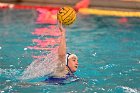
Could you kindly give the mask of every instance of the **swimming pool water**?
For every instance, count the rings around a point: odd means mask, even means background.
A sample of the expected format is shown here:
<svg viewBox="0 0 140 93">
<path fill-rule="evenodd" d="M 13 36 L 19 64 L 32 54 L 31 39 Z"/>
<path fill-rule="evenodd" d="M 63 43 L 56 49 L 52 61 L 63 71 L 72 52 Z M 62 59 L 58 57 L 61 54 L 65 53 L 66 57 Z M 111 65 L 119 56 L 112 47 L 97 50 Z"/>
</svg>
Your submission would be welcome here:
<svg viewBox="0 0 140 93">
<path fill-rule="evenodd" d="M 43 79 L 35 80 L 31 82 L 27 81 L 22 82 L 17 79 L 22 73 L 27 66 L 33 61 L 32 55 L 41 53 L 39 50 L 33 50 L 27 49 L 27 46 L 35 45 L 32 43 L 32 39 L 43 38 L 42 36 L 38 36 L 31 34 L 36 28 L 40 28 L 50 26 L 46 24 L 37 24 L 36 21 L 38 14 L 36 10 L 16 10 L 0 9 L 0 53 L 0 92 L 3 93 L 83 93 L 81 92 L 88 93 L 139 93 L 140 91 L 140 35 L 139 37 L 140 31 L 140 18 L 129 18 L 111 17 L 88 15 L 84 15 L 78 14 L 77 21 L 73 25 L 66 28 L 67 32 L 67 50 L 78 55 L 79 59 L 79 66 L 78 70 L 75 74 L 81 79 L 76 82 L 71 82 L 67 84 L 63 85 L 57 85 L 41 84 L 38 81 Z"/>
</svg>

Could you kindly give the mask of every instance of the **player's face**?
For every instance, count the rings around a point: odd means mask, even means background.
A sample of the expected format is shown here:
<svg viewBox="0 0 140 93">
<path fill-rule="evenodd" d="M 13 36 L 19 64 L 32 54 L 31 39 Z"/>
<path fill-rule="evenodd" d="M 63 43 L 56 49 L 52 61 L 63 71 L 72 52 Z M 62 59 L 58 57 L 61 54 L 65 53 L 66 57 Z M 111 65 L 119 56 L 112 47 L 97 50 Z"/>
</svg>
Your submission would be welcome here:
<svg viewBox="0 0 140 93">
<path fill-rule="evenodd" d="M 72 72 L 75 72 L 77 70 L 78 66 L 78 61 L 76 57 L 71 57 L 68 61 L 68 65 Z"/>
</svg>

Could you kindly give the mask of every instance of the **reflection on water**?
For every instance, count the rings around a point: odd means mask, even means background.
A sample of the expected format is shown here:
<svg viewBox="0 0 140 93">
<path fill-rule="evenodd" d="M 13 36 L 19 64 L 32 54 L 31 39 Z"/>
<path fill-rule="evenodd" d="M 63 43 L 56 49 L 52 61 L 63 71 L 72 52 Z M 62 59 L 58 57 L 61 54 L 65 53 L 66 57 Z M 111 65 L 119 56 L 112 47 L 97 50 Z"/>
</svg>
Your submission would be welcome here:
<svg viewBox="0 0 140 93">
<path fill-rule="evenodd" d="M 38 8 L 36 11 L 39 12 L 38 17 L 36 20 L 36 23 L 41 24 L 56 24 L 57 22 L 57 16 L 56 15 L 58 10 L 51 10 Z"/>
<path fill-rule="evenodd" d="M 54 61 L 53 57 L 49 56 L 51 52 L 55 53 L 58 47 L 60 33 L 57 29 L 56 25 L 49 25 L 38 23 L 36 21 L 38 17 L 38 12 L 33 10 L 0 10 L 0 38 L 0 81 L 0 92 L 7 93 L 17 92 L 30 93 L 48 92 L 55 93 L 56 91 L 60 93 L 64 92 L 68 93 L 72 92 L 83 93 L 81 92 L 92 93 L 139 93 L 140 91 L 139 85 L 140 79 L 140 57 L 139 59 L 140 53 L 140 40 L 139 33 L 140 25 L 140 18 L 126 18 L 112 17 L 108 17 L 89 15 L 78 15 L 77 20 L 75 24 L 67 28 L 67 34 L 66 38 L 68 47 L 67 46 L 67 50 L 77 54 L 79 58 L 79 66 L 78 70 L 76 74 L 80 79 L 80 81 L 76 82 L 69 83 L 61 86 L 57 85 L 58 86 L 44 84 L 40 84 L 40 81 L 42 81 L 46 78 L 42 77 L 38 77 L 45 74 L 49 74 L 52 72 L 44 69 L 42 71 L 40 75 L 40 73 L 35 74 L 34 71 L 41 71 L 39 68 L 47 66 L 43 60 L 47 57 L 51 58 L 45 62 L 52 60 Z M 27 81 L 20 81 L 19 78 L 22 74 L 25 68 L 31 64 L 26 72 L 25 77 L 30 78 L 36 77 L 38 78 Z M 55 64 L 46 63 L 53 68 Z"/>
<path fill-rule="evenodd" d="M 50 25 L 46 27 L 35 28 L 35 30 L 31 33 L 34 35 L 38 36 L 37 39 L 33 39 L 32 41 L 34 44 L 34 46 L 27 46 L 28 49 L 34 50 L 41 51 L 41 54 L 39 55 L 32 55 L 33 59 L 34 57 L 35 59 L 27 68 L 24 72 L 22 77 L 20 78 L 23 79 L 30 79 L 53 74 L 56 69 L 58 69 L 57 64 L 59 64 L 58 56 L 57 51 L 59 45 L 60 39 L 60 32 L 57 26 L 55 25 Z M 56 16 L 57 11 L 56 10 L 52 11 L 40 9 L 37 9 L 40 13 L 37 19 L 37 23 L 41 24 L 50 22 L 52 24 L 56 24 L 57 19 L 53 17 Z M 45 18 L 47 19 L 44 19 Z"/>
</svg>

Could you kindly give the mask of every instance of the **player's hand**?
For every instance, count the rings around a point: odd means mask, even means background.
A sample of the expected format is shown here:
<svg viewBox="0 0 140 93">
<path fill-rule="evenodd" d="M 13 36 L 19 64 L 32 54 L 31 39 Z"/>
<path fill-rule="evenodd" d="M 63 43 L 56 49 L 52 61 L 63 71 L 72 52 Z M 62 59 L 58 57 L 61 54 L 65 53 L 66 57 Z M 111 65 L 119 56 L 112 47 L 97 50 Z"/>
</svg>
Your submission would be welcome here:
<svg viewBox="0 0 140 93">
<path fill-rule="evenodd" d="M 60 31 L 63 32 L 65 32 L 65 29 L 63 27 L 61 22 L 58 22 L 58 26 Z"/>
</svg>

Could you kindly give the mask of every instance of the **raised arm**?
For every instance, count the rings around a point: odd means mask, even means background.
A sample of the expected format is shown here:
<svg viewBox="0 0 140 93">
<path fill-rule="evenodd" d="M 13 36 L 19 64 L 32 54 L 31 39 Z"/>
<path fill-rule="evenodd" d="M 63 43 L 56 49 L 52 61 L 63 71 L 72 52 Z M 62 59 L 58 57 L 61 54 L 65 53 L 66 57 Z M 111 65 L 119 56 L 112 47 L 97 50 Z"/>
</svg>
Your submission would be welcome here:
<svg viewBox="0 0 140 93">
<path fill-rule="evenodd" d="M 64 28 L 62 27 L 62 23 L 60 23 L 58 22 L 59 29 L 61 32 L 60 44 L 58 50 L 58 54 L 60 61 L 65 62 L 66 50 L 66 33 L 65 35 L 66 32 Z"/>
</svg>

